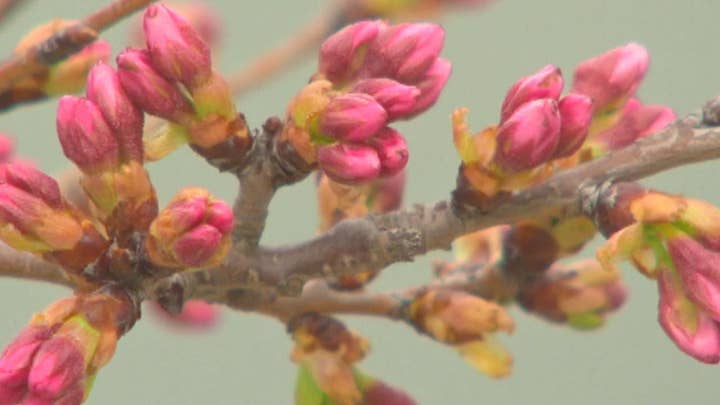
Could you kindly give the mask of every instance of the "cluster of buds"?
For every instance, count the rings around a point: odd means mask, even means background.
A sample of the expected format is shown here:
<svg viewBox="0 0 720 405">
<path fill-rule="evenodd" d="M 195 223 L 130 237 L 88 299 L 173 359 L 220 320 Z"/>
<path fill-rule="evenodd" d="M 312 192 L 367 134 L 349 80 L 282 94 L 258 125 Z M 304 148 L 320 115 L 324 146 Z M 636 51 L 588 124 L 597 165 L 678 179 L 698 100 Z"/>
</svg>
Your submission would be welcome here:
<svg viewBox="0 0 720 405">
<path fill-rule="evenodd" d="M 492 334 L 499 331 L 510 333 L 514 332 L 514 322 L 503 308 L 497 304 L 463 292 L 440 290 L 430 290 L 418 294 L 408 307 L 408 321 L 420 331 L 439 341 L 454 347 L 466 361 L 480 371 L 492 377 L 506 377 L 511 371 L 513 361 L 511 356 L 505 348 L 495 340 Z"/>
<path fill-rule="evenodd" d="M 228 85 L 220 75 L 212 69 L 210 50 L 208 45 L 188 21 L 162 4 L 154 4 L 147 8 L 143 17 L 143 26 L 147 49 L 127 49 L 118 56 L 117 60 L 120 83 L 128 95 L 143 111 L 167 120 L 168 124 L 147 140 L 145 154 L 148 159 L 159 159 L 183 143 L 190 142 L 196 149 L 210 153 L 216 148 L 230 148 L 233 152 L 242 154 L 249 148 L 250 139 L 244 120 L 237 114 Z"/>
<path fill-rule="evenodd" d="M 160 212 L 150 226 L 145 245 L 150 258 L 156 265 L 174 268 L 197 268 L 210 267 L 221 263 L 229 251 L 231 243 L 230 235 L 233 223 L 233 214 L 231 208 L 224 201 L 213 199 L 205 189 L 189 188 L 183 190 L 174 197 L 165 209 Z"/>
<path fill-rule="evenodd" d="M 131 231 L 144 231 L 157 213 L 157 202 L 154 189 L 143 165 L 143 148 L 142 137 L 144 117 L 141 111 L 130 99 L 120 83 L 118 72 L 105 63 L 99 63 L 92 68 L 88 80 L 86 97 L 65 96 L 60 99 L 57 114 L 57 133 L 65 155 L 84 173 L 81 181 L 84 191 L 92 202 L 97 217 L 108 227 L 111 234 L 119 234 Z"/>
<path fill-rule="evenodd" d="M 28 325 L 6 349 L 0 358 L 0 404 L 53 404 L 76 405 L 82 403 L 89 393 L 96 373 L 109 361 L 114 353 L 117 341 L 132 325 L 138 317 L 137 310 L 127 296 L 108 292 L 67 298 L 54 303 L 44 311 L 34 316 Z"/>
<path fill-rule="evenodd" d="M 589 96 L 593 101 L 593 115 L 591 128 L 586 147 L 589 156 L 598 156 L 608 151 L 626 146 L 637 139 L 658 131 L 670 124 L 675 118 L 675 114 L 669 107 L 657 105 L 645 105 L 635 98 L 635 94 L 645 75 L 649 65 L 649 56 L 647 50 L 639 44 L 630 43 L 584 61 L 575 68 L 571 91 Z"/>
<path fill-rule="evenodd" d="M 0 239 L 13 248 L 42 255 L 45 259 L 59 263 L 69 270 L 78 271 L 91 262 L 107 247 L 107 241 L 96 228 L 92 221 L 67 203 L 62 197 L 57 181 L 26 163 L 7 163 L 0 166 Z"/>
<path fill-rule="evenodd" d="M 405 166 L 409 156 L 405 139 L 399 132 L 388 126 L 392 121 L 410 118 L 426 110 L 436 101 L 448 78 L 451 70 L 449 62 L 439 57 L 444 41 L 444 32 L 440 26 L 432 24 L 410 24 L 390 25 L 381 21 L 363 21 L 349 26 L 328 38 L 321 47 L 318 71 L 311 83 L 301 90 L 289 105 L 287 122 L 280 141 L 289 142 L 308 165 L 316 164 L 334 181 L 347 184 L 357 184 L 399 173 Z"/>
<path fill-rule="evenodd" d="M 356 380 L 353 365 L 363 359 L 369 350 L 369 344 L 363 337 L 349 330 L 338 320 L 315 313 L 307 313 L 294 318 L 288 323 L 288 332 L 292 335 L 295 345 L 292 352 L 291 359 L 300 366 L 300 376 L 297 394 L 299 403 L 305 403 L 300 396 L 304 397 L 311 396 L 329 398 L 329 402 L 341 405 L 348 405 L 360 403 L 363 394 Z M 325 403 L 322 401 L 313 403 Z"/>
<path fill-rule="evenodd" d="M 11 88 L 6 91 L 0 99 L 0 109 L 4 104 L 11 105 L 19 102 L 35 100 L 50 96 L 56 96 L 75 92 L 83 88 L 89 70 L 97 61 L 107 61 L 111 53 L 110 45 L 102 40 L 97 40 L 66 59 L 54 63 L 44 68 L 39 72 L 25 78 L 13 84 Z M 61 31 L 77 23 L 77 21 L 55 19 L 32 30 L 20 41 L 15 50 L 17 56 L 22 57 L 31 49 Z"/>
<path fill-rule="evenodd" d="M 702 201 L 645 190 L 634 184 L 623 184 L 615 186 L 599 197 L 596 221 L 601 229 L 609 238 L 606 245 L 598 251 L 598 258 L 605 267 L 611 270 L 615 269 L 615 262 L 620 259 L 630 259 L 637 269 L 647 277 L 657 280 L 659 289 L 659 321 L 665 332 L 682 351 L 702 362 L 711 363 L 720 363 L 720 236 L 720 209 Z"/>
<path fill-rule="evenodd" d="M 454 142 L 463 162 L 458 190 L 464 198 L 476 205 L 502 192 L 512 192 L 543 180 L 557 168 L 566 168 L 593 158 L 606 151 L 624 146 L 664 127 L 674 119 L 674 113 L 668 107 L 643 105 L 633 95 L 643 78 L 649 64 L 647 51 L 640 45 L 628 44 L 582 62 L 576 67 L 570 93 L 561 96 L 563 81 L 559 68 L 550 65 L 529 76 L 520 79 L 509 90 L 502 105 L 499 125 L 489 127 L 474 135 L 470 133 L 466 121 L 467 109 L 459 109 L 453 114 Z"/>
<path fill-rule="evenodd" d="M 627 290 L 620 278 L 619 272 L 607 271 L 595 260 L 584 260 L 572 264 L 555 266 L 546 272 L 543 277 L 521 286 L 517 295 L 517 303 L 528 311 L 552 322 L 565 323 L 573 328 L 585 330 L 599 327 L 603 325 L 608 314 L 618 309 L 624 302 L 627 295 Z"/>
</svg>

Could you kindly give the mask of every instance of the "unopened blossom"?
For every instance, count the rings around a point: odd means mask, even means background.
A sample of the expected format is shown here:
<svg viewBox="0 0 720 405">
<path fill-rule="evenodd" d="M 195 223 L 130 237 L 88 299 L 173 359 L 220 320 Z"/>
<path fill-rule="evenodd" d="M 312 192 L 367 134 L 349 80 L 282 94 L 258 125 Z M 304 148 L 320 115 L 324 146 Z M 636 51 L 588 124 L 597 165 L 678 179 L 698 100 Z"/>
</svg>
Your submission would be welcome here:
<svg viewBox="0 0 720 405">
<path fill-rule="evenodd" d="M 380 176 L 386 177 L 394 175 L 404 169 L 408 161 L 409 157 L 408 145 L 404 137 L 397 131 L 389 127 L 385 127 L 374 137 L 367 142 L 377 151 L 380 164 Z"/>
<path fill-rule="evenodd" d="M 556 100 L 546 98 L 532 101 L 524 104 L 513 112 L 511 116 L 498 128 L 497 137 L 497 148 L 495 152 L 495 162 L 504 169 L 511 171 L 520 171 L 534 167 L 552 158 L 559 141 L 562 121 Z"/>
<path fill-rule="evenodd" d="M 621 111 L 617 112 L 619 116 L 616 123 L 605 130 L 594 135 L 594 138 L 603 149 L 612 150 L 618 149 L 628 145 L 636 140 L 661 130 L 676 120 L 676 115 L 673 110 L 669 107 L 661 105 L 645 105 L 637 99 L 631 98 L 625 104 Z"/>
<path fill-rule="evenodd" d="M 370 146 L 359 144 L 345 144 L 339 143 L 332 145 L 318 148 L 317 152 L 317 156 L 319 167 L 332 179 L 344 183 L 352 184 L 365 182 L 377 178 L 381 171 L 381 164 L 380 159 L 376 150 Z"/>
<path fill-rule="evenodd" d="M 150 303 L 149 307 L 163 322 L 169 326 L 182 329 L 201 330 L 211 329 L 219 323 L 221 315 L 221 310 L 218 306 L 202 300 L 187 300 L 184 304 L 180 313 L 176 315 L 170 314 L 157 303 Z"/>
<path fill-rule="evenodd" d="M 206 190 L 195 188 L 188 188 L 176 195 L 166 208 L 161 211 L 150 226 L 146 247 L 151 260 L 158 265 L 176 268 L 188 268 L 209 267 L 220 263 L 228 252 L 230 245 L 230 232 L 232 228 L 233 220 L 232 210 L 224 201 L 213 199 Z"/>
<path fill-rule="evenodd" d="M 595 112 L 616 108 L 632 97 L 644 77 L 649 65 L 649 54 L 643 46 L 636 43 L 630 43 L 624 46 L 616 48 L 582 62 L 575 68 L 571 92 L 583 94 L 593 99 L 593 108 Z"/>
<path fill-rule="evenodd" d="M 319 66 L 318 71 L 324 75 L 329 81 L 340 83 L 352 78 L 357 74 L 358 69 L 362 64 L 364 56 L 368 48 L 378 35 L 381 30 L 385 28 L 386 24 L 379 21 L 362 21 L 350 25 L 337 32 L 324 41 L 319 51 Z"/>
<path fill-rule="evenodd" d="M 563 89 L 563 80 L 561 72 L 558 67 L 551 65 L 547 65 L 534 74 L 522 78 L 514 83 L 508 91 L 501 107 L 501 122 L 507 120 L 520 106 L 531 101 L 539 99 L 558 99 Z"/>
<path fill-rule="evenodd" d="M 387 113 L 387 118 L 390 120 L 407 116 L 415 108 L 420 91 L 417 87 L 403 84 L 391 79 L 381 78 L 375 79 L 367 79 L 358 81 L 352 89 L 352 92 L 367 94 L 380 104 Z"/>
<path fill-rule="evenodd" d="M 561 130 L 557 148 L 554 154 L 554 158 L 559 158 L 569 156 L 576 152 L 582 146 L 586 139 L 588 134 L 592 118 L 592 102 L 590 98 L 576 93 L 570 93 L 559 100 L 558 105 L 561 121 Z"/>
<path fill-rule="evenodd" d="M 143 17 L 143 26 L 148 51 L 156 68 L 168 79 L 182 83 L 189 88 L 192 88 L 208 79 L 212 72 L 209 47 L 188 21 L 179 14 L 159 2 L 149 6 L 145 11 Z"/>
<path fill-rule="evenodd" d="M 387 121 L 387 114 L 384 108 L 372 97 L 366 94 L 358 93 L 349 93 L 331 99 L 326 108 L 322 111 L 319 123 L 321 132 L 325 135 L 338 140 L 350 142 L 366 141 L 384 127 Z"/>
<path fill-rule="evenodd" d="M 512 365 L 512 358 L 505 348 L 495 341 L 491 334 L 500 331 L 512 333 L 514 329 L 514 322 L 500 305 L 463 292 L 438 290 L 421 293 L 413 301 L 409 310 L 410 320 L 418 329 L 439 341 L 454 346 L 465 360 L 482 372 L 492 377 L 503 377 L 510 373 Z"/>
</svg>

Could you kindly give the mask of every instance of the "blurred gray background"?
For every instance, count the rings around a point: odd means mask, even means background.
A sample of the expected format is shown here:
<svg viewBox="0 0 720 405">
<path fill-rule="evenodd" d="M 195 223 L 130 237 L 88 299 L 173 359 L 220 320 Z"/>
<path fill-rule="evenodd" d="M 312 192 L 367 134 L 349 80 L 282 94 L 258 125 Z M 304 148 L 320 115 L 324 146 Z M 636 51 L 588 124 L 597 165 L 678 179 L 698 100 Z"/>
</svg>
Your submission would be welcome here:
<svg viewBox="0 0 720 405">
<path fill-rule="evenodd" d="M 413 121 L 399 125 L 411 145 L 407 202 L 430 202 L 446 197 L 454 184 L 458 161 L 451 143 L 448 115 L 455 106 L 469 106 L 471 124 L 475 130 L 496 121 L 503 95 L 511 82 L 551 62 L 562 67 L 568 76 L 578 61 L 629 41 L 637 41 L 649 47 L 653 64 L 639 95 L 647 102 L 672 105 L 681 115 L 698 109 L 706 99 L 720 93 L 718 41 L 720 2 L 716 0 L 501 0 L 483 12 L 461 12 L 444 17 L 448 40 L 444 55 L 454 63 L 454 73 L 442 98 L 432 110 Z M 518 329 L 514 336 L 502 338 L 516 358 L 513 376 L 497 382 L 475 372 L 450 349 L 418 335 L 407 326 L 383 320 L 350 318 L 346 320 L 374 343 L 373 352 L 361 366 L 369 372 L 408 390 L 423 404 L 670 404 L 690 401 L 699 404 L 718 401 L 720 369 L 695 362 L 675 348 L 656 323 L 656 286 L 628 268 L 625 277 L 632 288 L 630 301 L 603 329 L 592 332 L 578 332 L 544 323 L 513 307 Z M 144 318 L 120 343 L 114 360 L 101 371 L 88 404 L 291 404 L 295 369 L 288 359 L 291 344 L 280 323 L 257 315 L 225 311 L 222 325 L 211 333 L 178 335 Z M 225 73 L 238 69 L 267 47 L 278 44 L 324 7 L 324 0 L 219 0 L 207 2 L 222 12 L 226 35 L 217 66 Z M 54 100 L 0 114 L 0 130 L 17 136 L 21 155 L 36 161 L 42 169 L 53 173 L 67 166 L 54 134 Z M 184 185 L 204 186 L 228 201 L 235 196 L 231 177 L 218 175 L 185 149 L 150 167 L 162 204 Z M 271 208 L 271 219 L 263 242 L 270 244 L 298 241 L 313 235 L 316 222 L 313 188 L 309 181 L 279 193 Z M 43 284 L 3 279 L 0 285 L 0 344 L 6 345 L 33 314 L 68 291 Z M 0 28 L 0 44 L 3 58 L 27 29 L 56 16 L 79 18 L 104 3 L 98 0 L 30 0 Z M 288 100 L 315 69 L 312 57 L 239 101 L 239 107 L 256 127 L 269 115 L 282 113 Z M 646 181 L 655 187 L 706 199 L 720 205 L 716 162 L 674 170 Z M 374 286 L 380 290 L 428 281 L 430 257 L 390 268 Z M 128 25 L 122 23 L 106 33 L 116 52 L 124 47 Z M 440 252 L 432 257 L 450 257 L 448 252 Z"/>
</svg>

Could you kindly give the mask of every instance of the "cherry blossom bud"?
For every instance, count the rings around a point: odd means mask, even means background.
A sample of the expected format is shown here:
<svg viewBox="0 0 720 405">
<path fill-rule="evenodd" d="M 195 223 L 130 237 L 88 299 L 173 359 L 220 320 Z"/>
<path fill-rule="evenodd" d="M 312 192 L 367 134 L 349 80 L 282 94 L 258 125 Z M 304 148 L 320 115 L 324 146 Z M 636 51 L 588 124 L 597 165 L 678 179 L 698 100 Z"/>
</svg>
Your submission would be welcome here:
<svg viewBox="0 0 720 405">
<path fill-rule="evenodd" d="M 659 273 L 658 282 L 660 298 L 659 303 L 659 321 L 665 332 L 683 352 L 702 362 L 712 364 L 720 362 L 720 325 L 703 311 L 698 309 L 685 295 L 680 281 L 677 275 L 670 270 L 664 270 Z"/>
<path fill-rule="evenodd" d="M 371 137 L 387 123 L 387 113 L 379 103 L 372 97 L 366 94 L 356 93 L 349 93 L 332 99 L 320 117 L 320 129 L 323 134 L 338 140 L 353 142 L 364 141 Z"/>
<path fill-rule="evenodd" d="M 211 197 L 206 190 L 193 188 L 182 190 L 157 217 L 151 224 L 147 244 L 148 252 L 152 261 L 159 265 L 178 268 L 187 267 L 208 267 L 220 263 L 228 252 L 233 219 L 231 208 L 226 204 Z"/>
<path fill-rule="evenodd" d="M 80 382 L 84 375 L 85 365 L 85 357 L 80 347 L 72 340 L 65 336 L 52 338 L 44 343 L 37 352 L 28 379 L 28 386 L 30 391 L 37 396 L 49 399 L 54 399 L 60 397 L 71 387 Z"/>
<path fill-rule="evenodd" d="M 549 99 L 541 99 L 525 103 L 512 114 L 499 128 L 497 134 L 497 147 L 494 158 L 496 163 L 506 170 L 515 171 L 526 170 L 537 166 L 551 159 L 558 144 L 561 127 L 561 119 L 556 100 Z"/>
<path fill-rule="evenodd" d="M 720 321 L 720 272 L 720 253 L 705 248 L 702 244 L 688 236 L 678 236 L 668 240 L 668 251 L 681 279 L 688 298 L 705 311 L 716 321 Z"/>
<path fill-rule="evenodd" d="M 589 96 L 593 101 L 593 108 L 595 112 L 608 108 L 615 108 L 633 95 L 641 82 L 647 70 L 649 63 L 649 54 L 644 47 L 636 43 L 630 43 L 624 46 L 613 49 L 600 55 L 581 62 L 575 69 L 573 82 L 572 91 Z"/>
<path fill-rule="evenodd" d="M 363 58 L 369 44 L 376 38 L 378 34 L 387 24 L 379 21 L 362 21 L 357 23 L 349 25 L 325 40 L 321 47 L 319 55 L 319 66 L 318 71 L 323 74 L 330 82 L 339 83 L 348 80 L 354 76 Z"/>
<path fill-rule="evenodd" d="M 118 76 L 114 69 L 105 63 L 98 63 L 92 69 L 88 77 L 87 92 L 87 98 L 99 108 L 108 125 L 112 130 L 120 148 L 121 158 L 124 161 L 130 160 L 143 161 L 143 147 L 142 140 L 144 116 L 141 110 L 131 102 L 120 84 Z"/>
<path fill-rule="evenodd" d="M 317 152 L 318 163 L 321 169 L 333 180 L 340 183 L 349 184 L 359 184 L 374 179 L 380 174 L 381 168 L 380 160 L 376 151 L 372 147 L 363 145 L 351 144 L 335 144 L 335 145 L 320 147 Z"/>
<path fill-rule="evenodd" d="M 351 92 L 368 94 L 378 102 L 387 112 L 388 120 L 392 120 L 405 117 L 414 110 L 416 100 L 420 93 L 418 87 L 405 85 L 390 79 L 378 78 L 380 79 L 367 79 L 359 81 L 352 89 Z"/>
<path fill-rule="evenodd" d="M 118 158 L 119 146 L 110 127 L 104 118 L 102 113 L 96 104 L 87 99 L 74 96 L 64 96 L 59 101 L 56 122 L 57 132 L 64 154 L 78 166 L 84 173 L 89 174 L 110 170 L 119 164 Z"/>
<path fill-rule="evenodd" d="M 598 139 L 610 150 L 618 149 L 628 145 L 636 140 L 640 138 L 661 130 L 673 122 L 676 118 L 674 111 L 669 107 L 658 105 L 644 105 L 638 100 L 633 98 L 628 100 L 620 113 L 620 117 L 617 123 L 613 126 L 595 136 Z"/>
<path fill-rule="evenodd" d="M 514 329 L 514 322 L 501 306 L 466 293 L 445 291 L 430 291 L 418 296 L 411 305 L 410 309 L 411 319 L 417 327 L 437 340 L 447 343 L 461 343 L 474 340 L 482 340 L 486 335 L 499 331 L 505 331 L 511 333 Z"/>
<path fill-rule="evenodd" d="M 143 17 L 143 27 L 145 34 L 147 47 L 153 63 L 159 72 L 169 79 L 183 83 L 186 87 L 191 88 L 207 80 L 211 73 L 210 51 L 208 46 L 188 21 L 178 14 L 160 3 L 148 6 Z"/>
<path fill-rule="evenodd" d="M 5 405 L 10 405 L 18 403 L 27 392 L 26 382 L 32 366 L 34 357 L 40 346 L 43 342 L 49 338 L 52 333 L 51 328 L 44 326 L 27 326 L 5 350 L 0 358 L 0 404 Z"/>
<path fill-rule="evenodd" d="M 374 137 L 369 142 L 377 152 L 380 162 L 381 167 L 380 176 L 391 176 L 399 172 L 404 169 L 408 161 L 409 157 L 408 147 L 404 137 L 397 131 L 389 127 L 385 127 Z"/>
<path fill-rule="evenodd" d="M 364 69 L 373 77 L 388 77 L 404 83 L 413 83 L 422 79 L 428 70 L 435 62 L 443 48 L 444 38 L 444 30 L 440 25 L 427 23 L 406 23 L 388 27 L 380 33 L 371 46 L 366 57 Z"/>
<path fill-rule="evenodd" d="M 416 115 L 428 109 L 437 101 L 449 78 L 452 71 L 452 66 L 450 62 L 439 57 L 435 62 L 425 74 L 425 75 L 416 85 L 420 90 L 420 94 L 411 113 L 412 115 Z"/>
<path fill-rule="evenodd" d="M 592 102 L 590 98 L 579 94 L 571 93 L 561 99 L 558 104 L 559 112 L 562 120 L 559 142 L 553 158 L 559 158 L 569 156 L 576 152 L 583 144 L 587 136 L 592 118 Z"/>
<path fill-rule="evenodd" d="M 127 49 L 117 57 L 118 75 L 121 84 L 126 93 L 134 103 L 147 113 L 175 122 L 181 122 L 194 115 L 193 109 L 190 103 L 174 84 L 169 81 L 157 71 L 147 51 L 134 49 Z"/>
<path fill-rule="evenodd" d="M 11 163 L 3 165 L 3 178 L 0 183 L 6 183 L 26 192 L 31 195 L 40 199 L 50 207 L 58 209 L 63 208 L 63 204 L 58 183 L 51 177 L 26 163 Z"/>
<path fill-rule="evenodd" d="M 501 108 L 501 123 L 508 119 L 520 106 L 530 101 L 547 98 L 554 99 L 558 99 L 563 89 L 563 80 L 561 71 L 558 67 L 551 65 L 547 65 L 534 74 L 522 78 L 513 84 L 506 95 Z"/>
<path fill-rule="evenodd" d="M 204 330 L 212 328 L 218 324 L 221 313 L 219 307 L 202 300 L 189 300 L 184 303 L 182 310 L 179 314 L 175 315 L 170 314 L 164 309 L 155 303 L 150 306 L 157 315 L 170 326 L 185 329 Z"/>
</svg>

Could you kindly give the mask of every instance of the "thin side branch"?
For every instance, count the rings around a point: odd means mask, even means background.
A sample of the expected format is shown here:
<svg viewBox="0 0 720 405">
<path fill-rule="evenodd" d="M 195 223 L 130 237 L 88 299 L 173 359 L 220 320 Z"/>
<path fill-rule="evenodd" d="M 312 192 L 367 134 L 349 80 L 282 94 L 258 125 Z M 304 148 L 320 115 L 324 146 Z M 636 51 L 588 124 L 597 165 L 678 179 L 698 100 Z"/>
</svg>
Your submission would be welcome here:
<svg viewBox="0 0 720 405">
<path fill-rule="evenodd" d="M 78 23 L 70 26 L 28 50 L 24 55 L 18 55 L 11 57 L 0 65 L 0 93 L 6 91 L 15 83 L 21 79 L 32 75 L 40 71 L 49 65 L 63 59 L 76 52 L 95 40 L 99 32 L 107 28 L 137 10 L 147 5 L 152 0 L 115 0 L 86 17 Z"/>
<path fill-rule="evenodd" d="M 18 9 L 18 7 L 28 2 L 24 0 L 0 0 L 0 22 L 4 22 L 8 16 Z"/>
<path fill-rule="evenodd" d="M 60 267 L 47 262 L 33 254 L 17 251 L 5 244 L 0 242 L 0 276 L 12 277 L 15 278 L 42 281 L 69 287 L 73 287 L 73 282 L 68 278 Z"/>
</svg>

